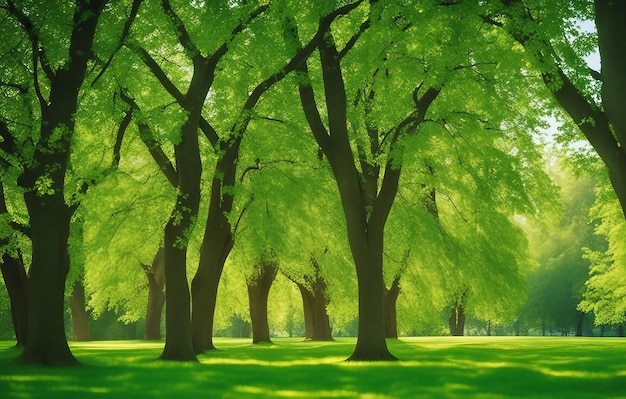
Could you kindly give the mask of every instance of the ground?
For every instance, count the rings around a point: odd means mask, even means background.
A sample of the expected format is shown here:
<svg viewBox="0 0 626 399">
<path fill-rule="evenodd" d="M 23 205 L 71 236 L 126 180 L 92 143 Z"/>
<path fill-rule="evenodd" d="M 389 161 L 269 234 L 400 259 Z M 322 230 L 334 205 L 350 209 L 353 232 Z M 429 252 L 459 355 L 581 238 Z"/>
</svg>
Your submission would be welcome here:
<svg viewBox="0 0 626 399">
<path fill-rule="evenodd" d="M 47 369 L 22 366 L 12 362 L 20 352 L 9 342 L 0 342 L 0 398 L 180 398 L 360 398 L 566 398 L 626 398 L 626 341 L 622 338 L 526 337 L 428 337 L 389 340 L 390 349 L 401 361 L 364 363 L 344 362 L 354 347 L 355 339 L 341 338 L 334 342 L 305 342 L 295 338 L 275 339 L 275 345 L 250 346 L 250 340 L 216 338 L 215 343 L 220 350 L 201 355 L 198 364 L 157 361 L 163 344 L 137 341 L 114 341 L 71 344 L 72 350 L 83 366 L 76 368 Z"/>
</svg>

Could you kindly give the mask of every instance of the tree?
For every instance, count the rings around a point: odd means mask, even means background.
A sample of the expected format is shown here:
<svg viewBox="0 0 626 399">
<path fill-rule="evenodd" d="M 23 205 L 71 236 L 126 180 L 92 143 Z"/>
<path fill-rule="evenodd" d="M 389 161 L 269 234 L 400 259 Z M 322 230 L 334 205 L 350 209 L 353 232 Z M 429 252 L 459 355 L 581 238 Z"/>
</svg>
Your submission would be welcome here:
<svg viewBox="0 0 626 399">
<path fill-rule="evenodd" d="M 623 39 L 626 32 L 622 27 L 622 16 L 626 10 L 624 3 L 605 0 L 594 1 L 594 8 L 587 2 L 552 2 L 547 6 L 540 2 L 520 0 L 501 0 L 481 14 L 486 22 L 504 28 L 525 50 L 534 67 L 540 72 L 546 87 L 593 147 L 606 166 L 612 186 L 626 216 L 626 154 L 623 149 L 626 136 L 626 124 L 621 110 L 626 83 L 621 72 L 621 63 L 626 53 L 626 47 Z M 603 71 L 599 72 L 587 66 L 582 57 L 598 49 Z M 582 20 L 595 20 L 598 35 L 577 28 L 576 24 Z"/>
<path fill-rule="evenodd" d="M 250 317 L 252 326 L 253 344 L 262 343 L 271 343 L 270 334 L 270 330 L 268 322 L 268 298 L 270 289 L 278 271 L 278 266 L 272 258 L 272 254 L 263 254 L 258 262 L 258 274 L 250 276 L 246 279 L 248 293 Z"/>
<path fill-rule="evenodd" d="M 359 328 L 357 345 L 349 360 L 390 360 L 395 358 L 388 350 L 385 340 L 384 319 L 383 244 L 384 228 L 396 194 L 401 171 L 401 159 L 399 147 L 403 137 L 415 132 L 424 119 L 426 112 L 439 93 L 441 88 L 416 86 L 413 92 L 414 110 L 390 130 L 388 159 L 382 165 L 374 164 L 371 160 L 380 155 L 382 137 L 387 136 L 374 125 L 368 125 L 369 148 L 359 147 L 360 154 L 355 156 L 349 139 L 348 110 L 348 96 L 341 63 L 348 51 L 371 22 L 369 14 L 355 35 L 349 38 L 344 49 L 338 46 L 330 23 L 322 20 L 319 26 L 324 28 L 324 35 L 317 43 L 319 56 L 323 90 L 325 94 L 323 103 L 317 103 L 307 64 L 301 64 L 300 73 L 307 79 L 299 84 L 301 103 L 312 133 L 330 165 L 338 188 L 346 220 L 348 238 L 357 273 L 359 292 Z M 358 7 L 360 2 L 343 6 L 342 11 L 346 13 Z M 371 12 L 378 18 L 378 11 L 374 2 L 370 2 Z M 321 116 L 320 109 L 326 109 L 328 129 Z M 363 168 L 359 173 L 357 164 Z M 380 177 L 383 181 L 378 185 Z"/>
<path fill-rule="evenodd" d="M 65 181 L 71 150 L 71 143 L 77 123 L 77 111 L 79 107 L 79 93 L 86 77 L 88 64 L 99 59 L 99 55 L 110 56 L 110 49 L 94 48 L 99 19 L 108 1 L 77 2 L 72 8 L 65 5 L 43 5 L 31 8 L 23 8 L 9 0 L 0 5 L 6 20 L 5 28 L 13 31 L 2 37 L 11 37 L 16 30 L 27 38 L 8 55 L 7 66 L 17 73 L 23 73 L 16 88 L 22 88 L 29 92 L 32 100 L 20 114 L 32 116 L 30 122 L 10 128 L 12 137 L 4 136 L 5 142 L 14 144 L 9 155 L 17 158 L 23 170 L 17 182 L 25 189 L 24 197 L 29 214 L 32 245 L 32 262 L 30 273 L 28 342 L 20 358 L 24 363 L 43 364 L 71 364 L 76 362 L 67 345 L 63 324 L 63 297 L 65 280 L 69 267 L 67 248 L 70 220 L 75 206 L 66 203 Z M 110 8 L 107 12 L 126 12 L 123 6 Z M 36 120 L 40 120 L 39 128 L 34 126 Z M 48 14 L 56 17 L 47 19 Z M 115 35 L 113 41 L 120 37 Z"/>
</svg>

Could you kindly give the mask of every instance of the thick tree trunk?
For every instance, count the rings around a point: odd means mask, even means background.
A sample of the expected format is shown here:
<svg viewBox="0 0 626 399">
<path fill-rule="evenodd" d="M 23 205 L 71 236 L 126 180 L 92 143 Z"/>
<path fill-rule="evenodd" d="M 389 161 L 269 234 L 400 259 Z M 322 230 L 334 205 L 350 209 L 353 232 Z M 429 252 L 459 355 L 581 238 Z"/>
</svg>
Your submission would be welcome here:
<svg viewBox="0 0 626 399">
<path fill-rule="evenodd" d="M 69 298 L 70 304 L 72 323 L 72 337 L 73 341 L 90 341 L 91 339 L 89 327 L 89 318 L 90 314 L 86 309 L 86 304 L 84 286 L 81 279 L 77 279 L 72 286 L 72 291 Z"/>
<path fill-rule="evenodd" d="M 328 302 L 328 296 L 326 292 L 326 281 L 319 275 L 315 278 L 305 275 L 306 284 L 294 281 L 298 287 L 302 296 L 305 325 L 305 340 L 320 341 L 333 341 L 332 332 L 330 326 L 330 321 L 327 310 Z"/>
<path fill-rule="evenodd" d="M 163 248 L 160 248 L 155 256 L 151 266 L 146 269 L 146 273 L 148 284 L 148 301 L 146 313 L 146 318 L 144 336 L 144 340 L 161 340 L 161 322 L 163 307 L 165 303 L 165 297 L 164 252 Z"/>
<path fill-rule="evenodd" d="M 382 262 L 380 265 L 362 266 L 357 266 L 359 302 L 359 316 L 358 335 L 356 347 L 348 360 L 365 360 L 369 361 L 384 360 L 393 360 L 397 359 L 389 352 L 385 339 L 384 307 L 383 303 L 384 289 L 384 282 L 382 272 Z"/>
<path fill-rule="evenodd" d="M 268 319 L 268 298 L 270 290 L 276 276 L 278 269 L 275 264 L 262 260 L 259 265 L 259 273 L 255 276 L 247 280 L 247 284 L 250 315 L 252 327 L 253 340 L 253 344 L 262 343 L 271 343 L 270 333 Z"/>
<path fill-rule="evenodd" d="M 21 362 L 30 364 L 53 365 L 71 365 L 77 363 L 69 348 L 65 334 L 64 319 L 65 308 L 64 303 L 65 281 L 69 268 L 69 259 L 67 251 L 67 242 L 69 234 L 70 211 L 66 205 L 62 191 L 48 196 L 40 196 L 31 191 L 24 194 L 30 218 L 32 246 L 32 261 L 29 277 L 28 340 L 21 357 Z"/>
<path fill-rule="evenodd" d="M 396 307 L 397 301 L 400 291 L 400 284 L 399 286 L 400 277 L 396 276 L 392 283 L 391 287 L 389 289 L 385 289 L 384 306 L 385 304 L 385 332 L 386 338 L 398 339 L 397 324 L 397 312 Z"/>
<path fill-rule="evenodd" d="M 16 340 L 16 346 L 25 346 L 27 341 L 28 319 L 28 279 L 20 253 L 16 258 L 7 253 L 2 254 L 2 263 L 0 267 L 5 285 L 9 295 L 12 319 Z"/>
<path fill-rule="evenodd" d="M 333 341 L 332 332 L 330 326 L 330 321 L 327 309 L 329 302 L 328 296 L 326 290 L 326 281 L 318 273 L 314 281 L 313 310 L 313 326 L 311 340 L 316 341 Z"/>
<path fill-rule="evenodd" d="M 197 360 L 192 347 L 190 325 L 190 299 L 189 288 L 186 273 L 186 245 L 182 249 L 178 245 L 179 237 L 187 233 L 175 221 L 178 212 L 182 212 L 177 205 L 165 230 L 165 270 L 166 292 L 166 333 L 165 346 L 160 358 L 164 360 L 189 361 Z M 184 199 L 179 197 L 178 204 L 184 203 Z"/>
</svg>

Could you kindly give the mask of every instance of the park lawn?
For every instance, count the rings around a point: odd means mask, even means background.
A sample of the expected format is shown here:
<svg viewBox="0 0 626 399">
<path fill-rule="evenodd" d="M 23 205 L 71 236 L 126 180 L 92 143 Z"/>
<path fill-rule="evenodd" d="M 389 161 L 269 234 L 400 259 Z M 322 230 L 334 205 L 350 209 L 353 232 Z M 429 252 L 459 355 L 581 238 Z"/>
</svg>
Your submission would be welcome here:
<svg viewBox="0 0 626 399">
<path fill-rule="evenodd" d="M 220 350 L 201 355 L 198 364 L 157 361 L 163 342 L 119 341 L 71 343 L 72 351 L 84 366 L 58 369 L 21 366 L 12 361 L 20 354 L 11 342 L 0 342 L 0 398 L 178 398 L 380 398 L 626 398 L 626 341 L 621 338 L 528 337 L 426 337 L 390 340 L 388 345 L 401 362 L 344 362 L 356 343 L 354 338 L 341 338 L 333 342 L 306 342 L 293 338 L 275 339 L 275 345 L 251 346 L 250 340 L 218 338 L 214 340 Z"/>
</svg>

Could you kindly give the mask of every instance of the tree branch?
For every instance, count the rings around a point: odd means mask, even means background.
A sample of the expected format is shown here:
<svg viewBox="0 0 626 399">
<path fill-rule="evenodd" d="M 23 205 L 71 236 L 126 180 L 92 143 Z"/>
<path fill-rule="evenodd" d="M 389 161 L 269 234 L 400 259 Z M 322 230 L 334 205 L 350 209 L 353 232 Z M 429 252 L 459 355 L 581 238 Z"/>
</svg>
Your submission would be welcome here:
<svg viewBox="0 0 626 399">
<path fill-rule="evenodd" d="M 98 74 L 91 83 L 91 87 L 93 87 L 106 71 L 110 65 L 115 55 L 123 46 L 125 41 L 129 34 L 131 26 L 137 15 L 140 6 L 143 0 L 133 0 L 129 16 L 124 25 L 120 39 L 118 44 L 109 57 Z"/>
<path fill-rule="evenodd" d="M 146 146 L 151 155 L 165 176 L 173 187 L 178 187 L 178 173 L 173 165 L 158 143 L 154 138 L 151 128 L 145 122 L 137 122 L 140 137 Z M 135 101 L 124 90 L 120 90 L 120 98 L 128 104 L 130 108 L 127 115 L 132 115 L 134 112 L 139 110 L 139 108 Z"/>
</svg>

